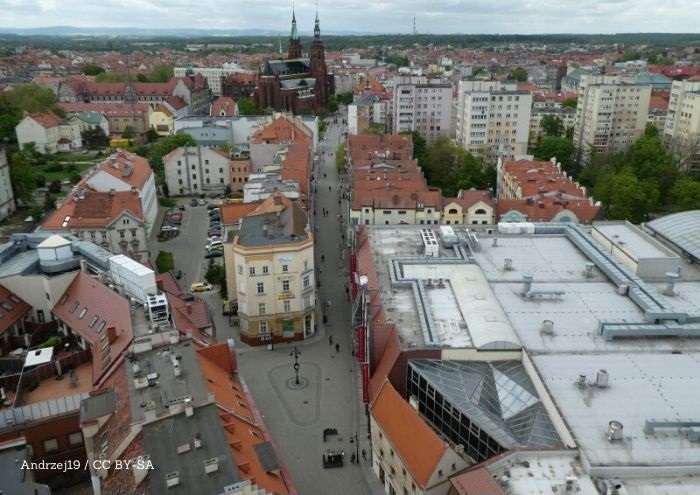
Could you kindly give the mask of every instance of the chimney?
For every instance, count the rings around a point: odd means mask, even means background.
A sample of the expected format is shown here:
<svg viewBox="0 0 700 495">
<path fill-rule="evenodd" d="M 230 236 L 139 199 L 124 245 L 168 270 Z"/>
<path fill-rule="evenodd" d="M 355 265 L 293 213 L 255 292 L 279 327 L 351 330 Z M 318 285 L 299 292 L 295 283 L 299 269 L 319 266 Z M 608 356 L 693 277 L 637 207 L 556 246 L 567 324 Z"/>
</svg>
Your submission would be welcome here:
<svg viewBox="0 0 700 495">
<path fill-rule="evenodd" d="M 111 326 L 107 328 L 107 335 L 109 343 L 112 344 L 117 338 L 117 334 L 115 326 Z"/>
</svg>

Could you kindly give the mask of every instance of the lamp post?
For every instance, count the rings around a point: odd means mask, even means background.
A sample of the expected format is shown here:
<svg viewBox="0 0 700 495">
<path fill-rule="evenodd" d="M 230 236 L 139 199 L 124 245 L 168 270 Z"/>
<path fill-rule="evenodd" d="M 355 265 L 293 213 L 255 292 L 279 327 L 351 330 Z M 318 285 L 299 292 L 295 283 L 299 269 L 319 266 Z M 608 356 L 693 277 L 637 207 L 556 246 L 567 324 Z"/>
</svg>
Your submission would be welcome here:
<svg viewBox="0 0 700 495">
<path fill-rule="evenodd" d="M 300 366 L 298 360 L 300 353 L 297 348 L 296 345 L 293 350 L 289 355 L 294 357 L 294 361 L 293 368 L 295 372 L 295 384 L 298 385 L 300 384 L 299 377 L 299 372 Z"/>
</svg>

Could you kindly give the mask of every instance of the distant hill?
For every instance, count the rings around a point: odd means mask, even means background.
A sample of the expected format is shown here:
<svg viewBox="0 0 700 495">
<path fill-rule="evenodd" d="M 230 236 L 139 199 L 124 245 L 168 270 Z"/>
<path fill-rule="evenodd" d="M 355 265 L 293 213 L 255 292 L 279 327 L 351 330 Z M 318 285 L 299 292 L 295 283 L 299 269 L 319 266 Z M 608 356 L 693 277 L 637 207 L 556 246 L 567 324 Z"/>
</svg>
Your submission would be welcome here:
<svg viewBox="0 0 700 495">
<path fill-rule="evenodd" d="M 205 29 L 185 28 L 181 29 L 157 28 L 88 27 L 62 26 L 50 26 L 48 27 L 26 28 L 0 27 L 0 33 L 11 34 L 23 36 L 115 36 L 138 37 L 179 37 L 183 38 L 200 37 L 233 37 L 266 36 L 272 37 L 287 36 L 288 32 L 260 29 Z M 341 32 L 329 32 L 326 34 L 363 34 L 359 32 L 343 31 Z"/>
</svg>

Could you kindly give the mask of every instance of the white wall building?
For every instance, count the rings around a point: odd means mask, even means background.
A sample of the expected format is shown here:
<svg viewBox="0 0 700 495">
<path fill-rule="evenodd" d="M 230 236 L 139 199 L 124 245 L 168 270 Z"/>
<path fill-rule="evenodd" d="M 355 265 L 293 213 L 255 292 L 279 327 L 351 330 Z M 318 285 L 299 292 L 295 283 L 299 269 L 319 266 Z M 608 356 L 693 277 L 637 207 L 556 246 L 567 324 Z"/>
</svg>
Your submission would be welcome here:
<svg viewBox="0 0 700 495">
<path fill-rule="evenodd" d="M 578 96 L 574 135 L 574 144 L 580 152 L 579 158 L 583 163 L 587 162 L 591 152 L 606 153 L 624 151 L 642 135 L 647 123 L 649 103 L 651 94 L 651 86 L 624 83 L 619 76 L 604 76 L 582 75 L 578 90 Z"/>
<path fill-rule="evenodd" d="M 223 151 L 200 146 L 195 147 L 178 147 L 163 158 L 166 181 L 170 195 L 191 195 L 221 193 L 230 185 L 230 160 Z"/>
<path fill-rule="evenodd" d="M 700 162 L 700 81 L 673 81 L 663 133 L 664 140 L 676 158 L 680 160 L 682 166 L 686 168 L 696 168 Z"/>
<path fill-rule="evenodd" d="M 189 72 L 190 72 L 204 76 L 210 89 L 214 95 L 219 96 L 222 94 L 222 82 L 223 78 L 231 74 L 240 73 L 250 73 L 250 71 L 245 70 L 235 63 L 225 63 L 220 67 L 174 67 L 174 77 L 183 77 Z"/>
<path fill-rule="evenodd" d="M 392 132 L 396 133 L 417 131 L 429 141 L 441 136 L 449 136 L 451 132 L 452 88 L 451 83 L 441 80 L 428 78 L 420 76 L 405 76 L 395 78 L 394 83 L 392 111 Z"/>
<path fill-rule="evenodd" d="M 9 166 L 5 150 L 0 147 L 0 221 L 1 221 L 15 211 L 15 204 L 12 186 Z"/>
<path fill-rule="evenodd" d="M 497 81 L 460 81 L 458 88 L 456 131 L 456 142 L 470 153 L 484 156 L 493 161 L 499 158 L 512 159 L 527 152 L 532 102 L 532 96 L 529 92 L 518 90 L 516 84 Z"/>
</svg>

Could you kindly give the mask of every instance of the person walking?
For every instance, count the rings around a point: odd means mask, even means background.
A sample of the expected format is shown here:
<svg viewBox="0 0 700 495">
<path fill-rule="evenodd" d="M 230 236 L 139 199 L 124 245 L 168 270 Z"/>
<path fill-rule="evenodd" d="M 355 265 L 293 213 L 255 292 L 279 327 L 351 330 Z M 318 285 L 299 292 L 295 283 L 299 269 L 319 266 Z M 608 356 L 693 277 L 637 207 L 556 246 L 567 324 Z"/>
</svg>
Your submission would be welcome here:
<svg viewBox="0 0 700 495">
<path fill-rule="evenodd" d="M 340 346 L 337 342 L 335 345 L 336 354 L 337 353 L 341 352 L 340 351 Z"/>
<path fill-rule="evenodd" d="M 368 460 L 367 459 L 367 453 L 365 449 L 362 449 L 361 454 L 364 461 Z"/>
<path fill-rule="evenodd" d="M 329 338 L 329 345 L 331 345 L 331 347 L 333 343 L 333 339 L 332 335 L 329 335 L 328 340 Z"/>
</svg>

